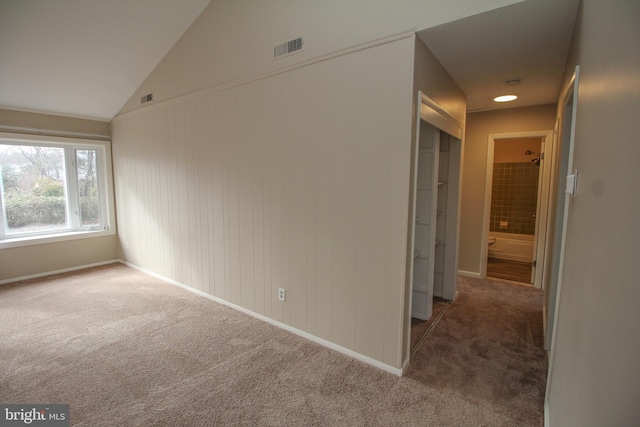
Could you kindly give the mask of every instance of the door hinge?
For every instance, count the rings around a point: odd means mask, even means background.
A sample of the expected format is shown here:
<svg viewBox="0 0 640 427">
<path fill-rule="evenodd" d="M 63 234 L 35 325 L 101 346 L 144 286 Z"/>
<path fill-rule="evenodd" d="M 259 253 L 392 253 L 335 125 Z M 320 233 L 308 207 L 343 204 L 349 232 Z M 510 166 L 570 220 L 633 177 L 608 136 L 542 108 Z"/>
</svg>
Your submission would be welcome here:
<svg viewBox="0 0 640 427">
<path fill-rule="evenodd" d="M 540 159 L 544 160 L 545 158 L 545 153 L 543 152 L 541 153 L 540 154 Z"/>
<path fill-rule="evenodd" d="M 532 263 L 532 265 L 535 269 L 537 263 L 536 260 L 533 260 Z"/>
</svg>

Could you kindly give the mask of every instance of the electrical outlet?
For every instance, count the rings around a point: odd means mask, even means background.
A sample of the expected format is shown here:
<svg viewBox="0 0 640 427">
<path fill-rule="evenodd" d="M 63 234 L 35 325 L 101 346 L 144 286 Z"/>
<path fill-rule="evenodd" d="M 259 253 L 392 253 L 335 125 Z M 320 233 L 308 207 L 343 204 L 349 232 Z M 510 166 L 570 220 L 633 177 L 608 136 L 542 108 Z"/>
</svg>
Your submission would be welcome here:
<svg viewBox="0 0 640 427">
<path fill-rule="evenodd" d="M 286 290 L 283 288 L 279 288 L 278 291 L 278 299 L 283 302 L 286 301 Z"/>
</svg>

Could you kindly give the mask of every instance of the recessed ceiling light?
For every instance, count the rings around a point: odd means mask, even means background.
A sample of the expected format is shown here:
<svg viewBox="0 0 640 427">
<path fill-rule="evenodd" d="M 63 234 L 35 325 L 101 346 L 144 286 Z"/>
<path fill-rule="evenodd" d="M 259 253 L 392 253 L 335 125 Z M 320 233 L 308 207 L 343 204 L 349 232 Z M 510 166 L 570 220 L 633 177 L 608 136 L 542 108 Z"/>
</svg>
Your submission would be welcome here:
<svg viewBox="0 0 640 427">
<path fill-rule="evenodd" d="M 494 98 L 494 101 L 497 102 L 509 102 L 514 100 L 518 98 L 517 97 L 516 95 L 502 95 L 504 96 L 499 96 Z"/>
</svg>

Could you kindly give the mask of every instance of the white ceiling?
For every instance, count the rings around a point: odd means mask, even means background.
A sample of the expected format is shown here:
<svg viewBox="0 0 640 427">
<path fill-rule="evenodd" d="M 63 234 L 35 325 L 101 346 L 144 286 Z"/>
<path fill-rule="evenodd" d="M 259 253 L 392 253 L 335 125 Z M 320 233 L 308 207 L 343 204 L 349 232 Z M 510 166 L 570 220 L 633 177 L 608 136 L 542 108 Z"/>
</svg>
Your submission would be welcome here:
<svg viewBox="0 0 640 427">
<path fill-rule="evenodd" d="M 112 119 L 149 74 L 207 5 L 209 0 L 0 0 L 0 108 L 16 109 L 106 120 Z M 579 0 L 528 0 L 523 2 L 422 31 L 417 34 L 438 58 L 468 97 L 468 111 L 553 103 L 557 100 Z M 521 84 L 508 90 L 521 96 L 519 100 L 499 107 L 489 99 L 508 91 L 503 82 L 511 78 L 521 78 Z"/>
<path fill-rule="evenodd" d="M 528 0 L 522 2 L 421 31 L 417 34 L 440 61 L 467 96 L 467 111 L 476 111 L 546 104 L 557 102 L 578 8 L 579 0 Z M 519 100 L 503 104 L 493 103 L 493 97 L 509 93 L 519 95 Z M 521 83 L 516 86 L 505 86 L 507 79 L 520 79 Z"/>
<path fill-rule="evenodd" d="M 0 0 L 0 108 L 17 109 L 107 120 L 111 120 L 134 92 L 207 5 L 209 0 Z"/>
</svg>

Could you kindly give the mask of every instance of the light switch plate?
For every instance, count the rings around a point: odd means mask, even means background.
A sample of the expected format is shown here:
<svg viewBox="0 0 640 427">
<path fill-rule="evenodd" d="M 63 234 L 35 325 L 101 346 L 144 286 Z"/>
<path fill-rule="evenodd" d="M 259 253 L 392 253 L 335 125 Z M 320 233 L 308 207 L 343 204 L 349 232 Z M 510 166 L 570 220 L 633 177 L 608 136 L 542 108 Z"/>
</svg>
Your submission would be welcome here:
<svg viewBox="0 0 640 427">
<path fill-rule="evenodd" d="M 576 193 L 577 183 L 578 172 L 575 168 L 572 174 L 567 176 L 566 179 L 566 184 L 565 193 L 566 193 L 574 197 Z"/>
</svg>

